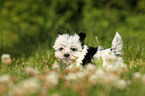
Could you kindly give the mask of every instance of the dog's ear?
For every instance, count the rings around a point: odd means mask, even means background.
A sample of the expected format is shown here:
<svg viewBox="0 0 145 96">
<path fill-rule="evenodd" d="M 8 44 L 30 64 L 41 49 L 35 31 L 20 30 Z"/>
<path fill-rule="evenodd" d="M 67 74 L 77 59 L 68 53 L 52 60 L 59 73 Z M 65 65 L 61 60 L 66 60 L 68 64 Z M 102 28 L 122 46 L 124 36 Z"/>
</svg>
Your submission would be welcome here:
<svg viewBox="0 0 145 96">
<path fill-rule="evenodd" d="M 86 36 L 86 33 L 81 32 L 77 35 L 79 35 L 81 43 L 84 44 L 84 40 Z"/>
</svg>

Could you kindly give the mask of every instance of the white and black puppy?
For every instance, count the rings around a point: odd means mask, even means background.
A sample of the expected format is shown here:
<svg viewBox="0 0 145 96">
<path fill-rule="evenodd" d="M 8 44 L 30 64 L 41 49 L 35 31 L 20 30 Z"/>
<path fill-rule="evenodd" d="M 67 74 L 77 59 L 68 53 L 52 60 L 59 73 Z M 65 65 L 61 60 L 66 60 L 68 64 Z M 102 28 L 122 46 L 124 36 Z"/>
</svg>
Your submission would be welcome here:
<svg viewBox="0 0 145 96">
<path fill-rule="evenodd" d="M 84 40 L 86 36 L 86 33 L 81 33 L 72 35 L 66 34 L 58 34 L 58 36 L 53 47 L 55 50 L 55 55 L 58 60 L 60 63 L 63 69 L 64 68 L 65 68 L 69 66 L 70 70 L 71 68 L 75 63 L 77 66 L 77 67 L 82 65 L 82 66 L 86 65 L 86 64 L 91 62 L 93 58 L 97 59 L 101 59 L 100 58 L 104 53 L 109 52 L 113 55 L 121 55 L 122 53 L 123 42 L 121 37 L 118 33 L 117 31 L 116 34 L 112 42 L 112 44 L 111 48 L 105 49 L 104 49 L 100 46 L 96 48 L 92 47 L 88 47 L 87 45 L 84 45 Z"/>
</svg>

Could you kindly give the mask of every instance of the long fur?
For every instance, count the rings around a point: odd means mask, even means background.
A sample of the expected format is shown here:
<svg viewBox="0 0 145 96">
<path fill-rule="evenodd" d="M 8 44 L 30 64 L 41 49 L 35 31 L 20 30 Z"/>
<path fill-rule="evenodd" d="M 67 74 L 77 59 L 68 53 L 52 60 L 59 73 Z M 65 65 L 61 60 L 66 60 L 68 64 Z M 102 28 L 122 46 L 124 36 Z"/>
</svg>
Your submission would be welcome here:
<svg viewBox="0 0 145 96">
<path fill-rule="evenodd" d="M 123 41 L 121 37 L 117 31 L 116 34 L 112 42 L 112 47 L 111 48 L 113 52 L 117 55 L 122 55 Z"/>
<path fill-rule="evenodd" d="M 105 49 L 104 49 L 100 46 L 96 47 L 98 48 L 89 47 L 86 45 L 84 45 L 84 40 L 86 36 L 86 34 L 85 33 L 81 33 L 72 35 L 64 34 L 60 35 L 60 33 L 57 38 L 53 47 L 55 50 L 55 55 L 59 62 L 60 62 L 61 66 L 65 68 L 66 67 L 71 65 L 75 63 L 78 65 L 76 66 L 82 65 L 86 65 L 86 63 L 90 63 L 93 58 L 95 59 L 99 59 L 105 55 L 103 54 L 110 53 L 112 54 L 112 56 L 120 55 L 122 54 L 123 42 L 121 37 L 117 31 L 116 34 L 113 40 L 112 39 L 112 44 L 111 48 Z"/>
<path fill-rule="evenodd" d="M 94 58 L 100 59 L 100 56 L 101 58 L 103 54 L 107 53 L 111 53 L 115 55 L 122 55 L 123 42 L 121 37 L 117 31 L 116 34 L 113 40 L 112 39 L 112 44 L 111 48 L 103 49 L 101 45 L 100 47 L 99 45 L 97 53 L 94 55 Z"/>
</svg>

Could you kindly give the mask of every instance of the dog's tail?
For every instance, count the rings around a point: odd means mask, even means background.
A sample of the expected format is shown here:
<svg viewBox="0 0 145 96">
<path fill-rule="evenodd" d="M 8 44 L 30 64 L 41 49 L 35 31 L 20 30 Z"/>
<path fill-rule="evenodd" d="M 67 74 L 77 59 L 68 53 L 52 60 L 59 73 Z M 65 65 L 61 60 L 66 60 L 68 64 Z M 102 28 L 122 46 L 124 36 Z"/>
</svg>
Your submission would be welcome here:
<svg viewBox="0 0 145 96">
<path fill-rule="evenodd" d="M 117 55 L 122 55 L 123 42 L 122 38 L 118 32 L 116 32 L 116 34 L 112 42 L 112 44 L 111 51 L 115 53 Z"/>
</svg>

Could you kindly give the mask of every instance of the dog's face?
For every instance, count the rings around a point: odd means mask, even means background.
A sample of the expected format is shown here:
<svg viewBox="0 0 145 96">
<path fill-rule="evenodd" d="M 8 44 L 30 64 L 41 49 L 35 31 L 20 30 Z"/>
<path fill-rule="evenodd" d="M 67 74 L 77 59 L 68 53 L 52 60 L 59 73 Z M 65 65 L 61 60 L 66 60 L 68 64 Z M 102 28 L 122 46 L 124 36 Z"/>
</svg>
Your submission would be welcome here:
<svg viewBox="0 0 145 96">
<path fill-rule="evenodd" d="M 80 33 L 78 34 L 72 35 L 64 34 L 60 35 L 60 33 L 57 38 L 53 47 L 55 50 L 55 55 L 57 59 L 63 63 L 68 64 L 74 63 L 80 55 L 83 48 L 84 38 L 85 40 L 86 34 L 84 33 Z"/>
</svg>

